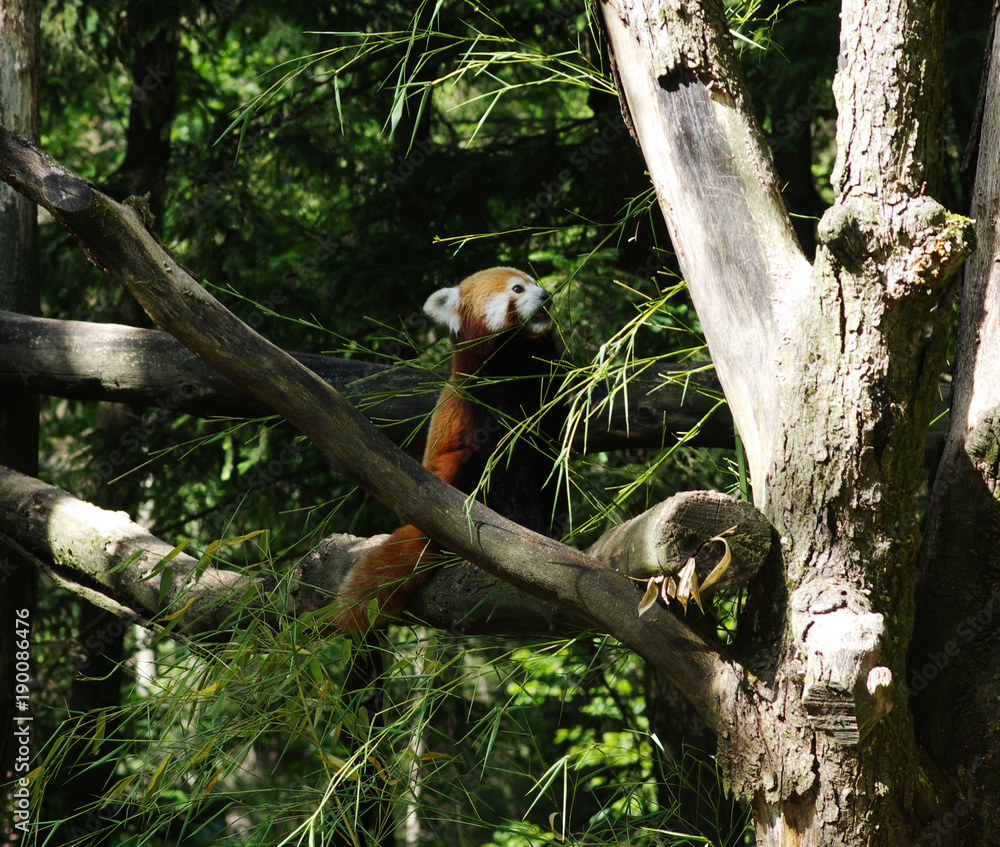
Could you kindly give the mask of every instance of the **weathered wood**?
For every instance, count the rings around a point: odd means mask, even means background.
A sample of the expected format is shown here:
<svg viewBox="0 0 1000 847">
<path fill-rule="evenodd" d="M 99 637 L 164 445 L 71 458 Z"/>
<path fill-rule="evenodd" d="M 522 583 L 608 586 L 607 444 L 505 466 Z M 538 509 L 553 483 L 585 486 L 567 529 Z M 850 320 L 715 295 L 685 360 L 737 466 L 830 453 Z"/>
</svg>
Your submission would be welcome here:
<svg viewBox="0 0 1000 847">
<path fill-rule="evenodd" d="M 0 311 L 0 384 L 54 396 L 135 404 L 207 417 L 263 417 L 274 413 L 266 404 L 207 365 L 167 332 L 119 325 L 37 318 Z M 430 416 L 444 377 L 415 368 L 403 368 L 292 351 L 291 356 L 350 398 L 369 418 L 388 424 L 388 433 L 399 442 L 412 438 L 420 416 Z"/>
<path fill-rule="evenodd" d="M 782 673 L 801 688 L 804 714 L 783 723 L 802 732 L 794 763 L 805 766 L 812 746 L 814 782 L 805 803 L 790 784 L 777 792 L 743 783 L 757 793 L 761 819 L 772 822 L 766 843 L 779 843 L 782 828 L 817 844 L 914 844 L 914 789 L 905 781 L 882 786 L 883 773 L 913 773 L 912 785 L 929 784 L 934 778 L 915 742 L 907 708 L 905 646 L 911 633 L 913 591 L 919 535 L 915 501 L 920 485 L 921 455 L 945 361 L 952 277 L 972 247 L 969 221 L 949 213 L 933 198 L 939 165 L 942 53 L 947 11 L 941 5 L 887 0 L 848 1 L 844 4 L 836 81 L 838 158 L 832 179 L 837 199 L 819 223 L 817 253 L 809 290 L 786 325 L 789 342 L 780 354 L 787 377 L 781 386 L 782 412 L 763 510 L 781 534 L 791 626 L 775 633 L 783 647 Z M 845 802 L 846 785 L 864 801 Z"/>
<path fill-rule="evenodd" d="M 708 540 L 724 533 L 733 559 L 725 574 L 712 587 L 712 591 L 744 585 L 757 573 L 769 556 L 772 542 L 770 525 L 750 503 L 712 491 L 689 491 L 675 495 L 639 516 L 612 529 L 587 550 L 588 554 L 634 579 L 645 580 L 652 576 L 677 574 L 691 557 L 695 557 L 697 576 L 703 581 L 722 557 L 725 548 L 721 543 L 705 544 Z"/>
<path fill-rule="evenodd" d="M 777 387 L 781 377 L 778 356 L 782 317 L 808 283 L 809 266 L 799 247 L 780 195 L 780 187 L 742 82 L 721 3 L 633 3 L 626 0 L 604 0 L 601 7 L 625 109 L 640 143 L 674 247 L 748 458 L 757 502 L 762 502 L 774 423 L 780 418 Z"/>
<path fill-rule="evenodd" d="M 805 667 L 802 698 L 813 727 L 829 734 L 841 745 L 856 745 L 891 708 L 892 672 L 878 664 L 886 633 L 883 615 L 843 606 L 830 609 L 830 598 L 822 593 L 814 596 L 807 591 L 794 595 L 792 606 L 792 627 L 796 640 L 803 648 L 802 656 Z"/>
<path fill-rule="evenodd" d="M 191 635 L 210 634 L 220 628 L 233 610 L 234 602 L 255 583 L 241 573 L 218 570 L 211 566 L 198 573 L 198 560 L 145 531 L 122 512 L 103 510 L 39 480 L 0 466 L 0 533 L 11 538 L 36 557 L 59 564 L 61 573 L 84 586 L 101 587 L 110 600 L 127 606 L 147 623 L 160 616 L 177 611 L 193 598 L 176 623 L 179 631 Z"/>
<path fill-rule="evenodd" d="M 519 636 L 542 636 L 571 635 L 591 628 L 585 620 L 561 607 L 517 589 L 467 562 L 457 560 L 445 562 L 408 600 L 406 617 L 455 634 Z M 326 605 L 361 558 L 389 536 L 383 535 L 366 538 L 338 533 L 326 539 L 297 565 L 297 586 L 292 595 L 298 611 L 317 611 Z"/>
<path fill-rule="evenodd" d="M 271 414 L 270 407 L 202 362 L 168 333 L 129 326 L 37 318 L 0 310 L 0 388 L 74 399 L 126 403 L 202 417 L 254 418 Z M 593 414 L 576 430 L 573 446 L 576 453 L 668 446 L 681 436 L 689 446 L 731 448 L 735 439 L 728 405 L 716 406 L 722 390 L 713 371 L 700 364 L 662 362 L 634 367 L 622 386 L 597 385 L 590 398 Z M 428 419 L 447 375 L 410 367 L 342 359 L 319 354 L 292 352 L 288 353 L 345 396 L 396 444 L 422 444 Z M 927 436 L 925 466 L 936 463 L 948 428 L 949 382 L 941 383 L 940 418 Z"/>
<path fill-rule="evenodd" d="M 63 397 L 138 404 L 200 416 L 257 417 L 273 413 L 267 405 L 202 362 L 167 332 L 117 325 L 36 318 L 0 311 L 0 386 Z M 734 441 L 731 418 L 725 405 L 715 409 L 721 390 L 713 372 L 703 364 L 663 363 L 635 368 L 621 391 L 614 391 L 609 410 L 605 406 L 610 388 L 601 384 L 592 391 L 591 406 L 598 410 L 576 431 L 575 449 L 592 452 L 623 448 L 670 446 L 677 437 L 695 430 L 688 442 L 695 446 L 733 447 Z M 317 354 L 291 352 L 291 356 L 346 396 L 396 443 L 422 442 L 422 433 L 447 376 L 415 368 L 341 359 Z"/>
</svg>

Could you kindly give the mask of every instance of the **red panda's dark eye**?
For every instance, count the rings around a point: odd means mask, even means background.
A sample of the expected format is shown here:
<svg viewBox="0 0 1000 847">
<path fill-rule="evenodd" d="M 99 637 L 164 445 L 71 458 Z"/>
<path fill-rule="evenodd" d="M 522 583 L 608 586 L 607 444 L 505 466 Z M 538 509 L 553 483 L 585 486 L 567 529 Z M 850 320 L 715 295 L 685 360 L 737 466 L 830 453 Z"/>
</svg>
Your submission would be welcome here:
<svg viewBox="0 0 1000 847">
<path fill-rule="evenodd" d="M 524 286 L 519 284 L 515 284 L 512 289 L 514 293 L 519 294 L 523 293 L 525 290 Z"/>
</svg>

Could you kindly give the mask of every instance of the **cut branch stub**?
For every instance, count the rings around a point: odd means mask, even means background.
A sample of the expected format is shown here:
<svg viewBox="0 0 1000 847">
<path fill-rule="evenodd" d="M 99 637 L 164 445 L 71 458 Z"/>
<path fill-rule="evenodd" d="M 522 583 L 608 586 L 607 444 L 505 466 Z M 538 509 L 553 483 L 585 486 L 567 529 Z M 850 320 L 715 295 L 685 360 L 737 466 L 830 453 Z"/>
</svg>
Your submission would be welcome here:
<svg viewBox="0 0 1000 847">
<path fill-rule="evenodd" d="M 711 539 L 724 533 L 732 554 L 732 562 L 724 574 L 711 586 L 712 590 L 737 587 L 749 581 L 762 566 L 771 549 L 772 531 L 769 523 L 752 504 L 714 491 L 693 491 L 677 494 L 637 517 L 609 531 L 587 550 L 590 556 L 635 579 L 643 580 L 660 575 L 674 575 L 680 572 L 691 557 L 695 557 L 697 578 L 702 581 L 712 572 L 725 552 L 722 544 L 705 544 Z"/>
<path fill-rule="evenodd" d="M 865 611 L 845 602 L 841 592 L 830 589 L 817 591 L 816 585 L 796 591 L 792 599 L 792 629 L 804 664 L 802 701 L 814 729 L 828 733 L 841 745 L 857 745 L 891 709 L 892 672 L 879 664 L 885 635 L 884 615 Z"/>
</svg>

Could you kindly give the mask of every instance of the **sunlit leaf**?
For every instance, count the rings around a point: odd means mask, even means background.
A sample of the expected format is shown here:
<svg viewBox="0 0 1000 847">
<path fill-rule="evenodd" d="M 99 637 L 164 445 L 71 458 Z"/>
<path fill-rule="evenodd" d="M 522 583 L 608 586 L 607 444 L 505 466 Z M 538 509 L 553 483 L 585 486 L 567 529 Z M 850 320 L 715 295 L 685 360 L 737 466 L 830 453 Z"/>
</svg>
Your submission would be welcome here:
<svg viewBox="0 0 1000 847">
<path fill-rule="evenodd" d="M 172 753 L 167 753 L 161 761 L 150 780 L 144 793 L 145 799 L 148 801 L 154 796 L 157 785 L 172 757 Z"/>
<path fill-rule="evenodd" d="M 649 579 L 647 583 L 647 587 L 638 607 L 638 616 L 640 617 L 651 608 L 655 605 L 656 601 L 660 595 L 660 588 L 665 578 L 661 575 L 657 575 Z"/>
</svg>

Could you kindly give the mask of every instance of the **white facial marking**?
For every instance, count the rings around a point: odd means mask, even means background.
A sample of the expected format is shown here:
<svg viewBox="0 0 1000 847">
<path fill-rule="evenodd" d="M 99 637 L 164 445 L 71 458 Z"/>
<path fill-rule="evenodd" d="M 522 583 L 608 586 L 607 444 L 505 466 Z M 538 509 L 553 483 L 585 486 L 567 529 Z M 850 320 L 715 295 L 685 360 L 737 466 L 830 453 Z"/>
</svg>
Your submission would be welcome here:
<svg viewBox="0 0 1000 847">
<path fill-rule="evenodd" d="M 533 332 L 541 332 L 547 329 L 551 322 L 547 315 L 541 314 L 537 320 L 531 320 L 547 297 L 547 293 L 529 276 L 513 275 L 506 280 L 506 290 L 489 298 L 485 307 L 484 320 L 488 329 L 493 332 L 499 332 L 507 327 L 509 306 L 513 304 L 521 322 L 527 325 Z"/>
<path fill-rule="evenodd" d="M 539 286 L 533 283 L 525 287 L 524 292 L 517 301 L 516 306 L 520 319 L 534 331 L 540 331 L 546 328 L 550 322 L 549 318 L 543 312 L 535 321 L 533 318 L 547 298 L 547 292 Z"/>
<path fill-rule="evenodd" d="M 492 332 L 499 332 L 506 328 L 508 305 L 511 298 L 511 294 L 507 292 L 501 292 L 490 297 L 486 304 L 484 315 L 484 320 L 487 328 Z"/>
<path fill-rule="evenodd" d="M 425 313 L 439 323 L 447 327 L 453 333 L 457 335 L 461 324 L 458 308 L 460 301 L 459 287 L 453 287 L 440 289 L 432 294 L 425 303 L 424 308 Z"/>
</svg>

